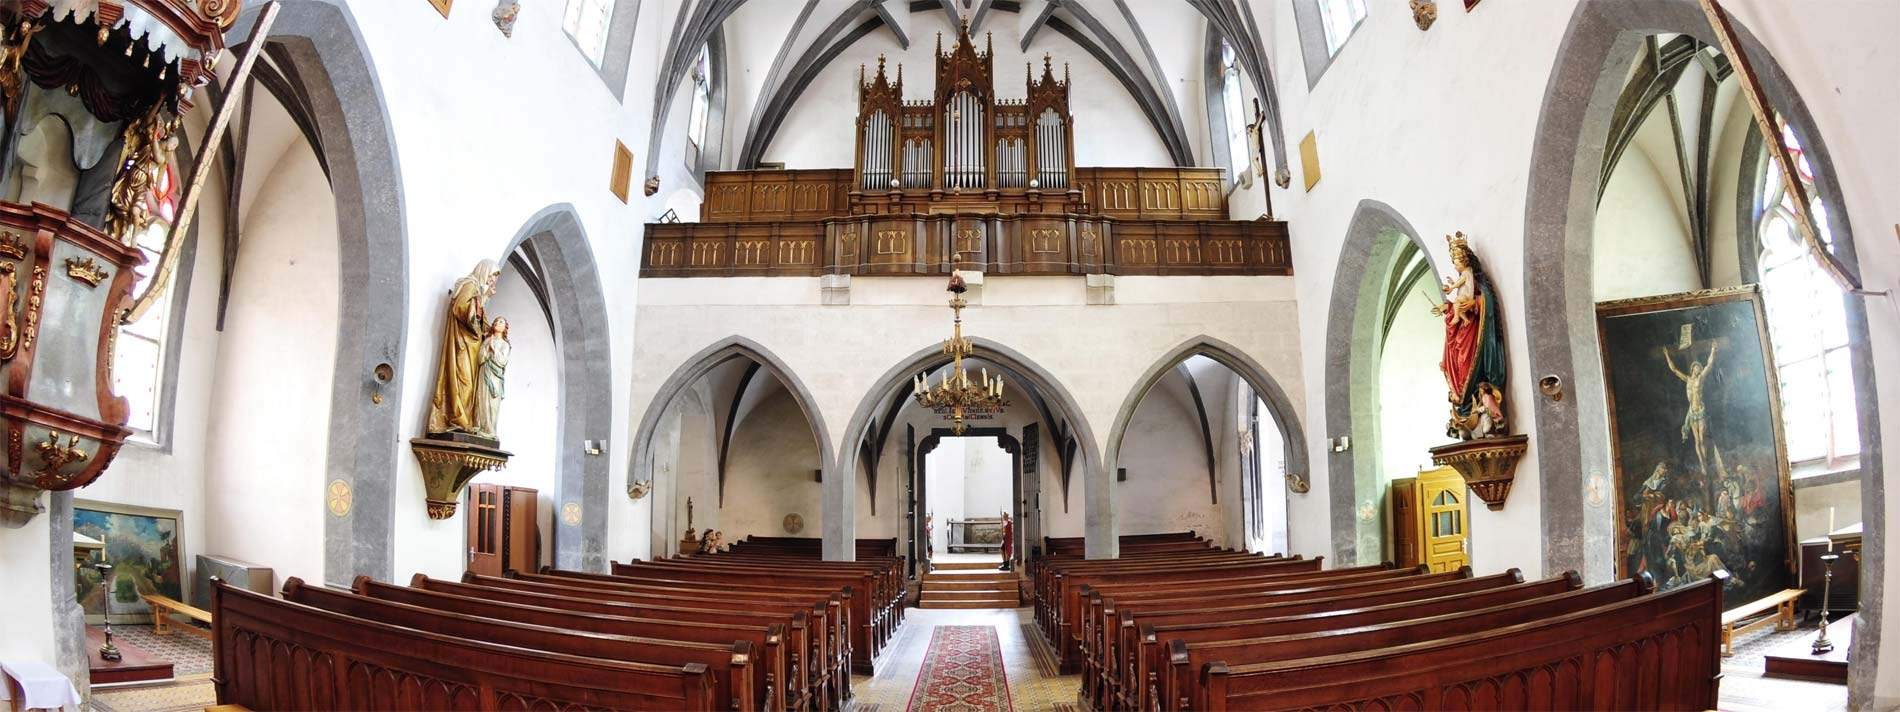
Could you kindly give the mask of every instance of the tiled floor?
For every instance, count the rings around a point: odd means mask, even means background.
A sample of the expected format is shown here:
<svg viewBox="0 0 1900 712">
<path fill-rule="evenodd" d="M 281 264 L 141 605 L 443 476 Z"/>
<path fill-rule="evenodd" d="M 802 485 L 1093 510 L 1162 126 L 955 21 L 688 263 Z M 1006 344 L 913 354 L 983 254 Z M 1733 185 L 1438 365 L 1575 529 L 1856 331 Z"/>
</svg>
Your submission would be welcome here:
<svg viewBox="0 0 1900 712">
<path fill-rule="evenodd" d="M 1031 608 L 1008 609 L 932 610 L 912 609 L 892 645 L 879 656 L 877 673 L 873 676 L 855 676 L 853 682 L 857 706 L 853 712 L 903 712 L 918 676 L 934 627 L 940 625 L 988 625 L 996 628 L 1001 646 L 1015 712 L 1037 712 L 1067 709 L 1075 703 L 1080 681 L 1079 675 L 1062 676 L 1038 660 L 1029 636 L 1034 634 Z"/>
<path fill-rule="evenodd" d="M 1762 673 L 1766 651 L 1793 638 L 1811 638 L 1816 634 L 1813 628 L 1805 626 L 1799 630 L 1779 632 L 1767 628 L 1736 640 L 1734 656 L 1722 659 L 1723 676 L 1720 692 L 1720 709 L 1730 712 L 1771 712 L 1783 710 L 1810 710 L 1816 712 L 1843 711 L 1847 709 L 1847 690 L 1846 685 L 1781 678 L 1764 677 Z"/>
</svg>

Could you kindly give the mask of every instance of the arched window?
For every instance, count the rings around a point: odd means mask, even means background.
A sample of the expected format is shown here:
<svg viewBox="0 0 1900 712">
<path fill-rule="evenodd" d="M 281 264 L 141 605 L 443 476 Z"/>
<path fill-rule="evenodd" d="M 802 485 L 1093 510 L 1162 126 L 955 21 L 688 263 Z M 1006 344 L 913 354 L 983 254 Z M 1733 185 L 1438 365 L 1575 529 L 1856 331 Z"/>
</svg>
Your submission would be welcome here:
<svg viewBox="0 0 1900 712">
<path fill-rule="evenodd" d="M 1247 133 L 1247 120 L 1245 114 L 1241 75 L 1236 53 L 1228 42 L 1221 40 L 1222 91 L 1230 165 L 1232 169 L 1230 179 L 1236 182 L 1240 181 L 1242 175 L 1250 166 L 1250 145 Z"/>
<path fill-rule="evenodd" d="M 616 0 L 567 0 L 563 23 L 563 28 L 593 65 L 599 67 L 603 62 Z"/>
<path fill-rule="evenodd" d="M 1791 462 L 1835 465 L 1858 454 L 1860 447 L 1856 397 L 1844 305 L 1840 290 L 1809 252 L 1796 227 L 1795 199 L 1771 161 L 1764 173 L 1758 224 L 1760 282 L 1779 376 L 1784 433 Z M 1798 177 L 1810 198 L 1819 240 L 1832 249 L 1826 209 L 1815 188 L 1813 170 L 1793 130 L 1784 124 L 1780 131 L 1796 163 Z"/>
<path fill-rule="evenodd" d="M 113 370 L 115 392 L 130 402 L 128 425 L 140 439 L 155 443 L 159 441 L 160 415 L 163 411 L 163 384 L 168 343 L 172 336 L 172 300 L 185 285 L 180 282 L 173 285 L 138 322 L 120 327 Z M 175 166 L 167 165 L 153 191 L 144 198 L 151 205 L 152 223 L 137 236 L 136 244 L 147 261 L 138 269 L 134 294 L 144 293 L 158 266 L 170 227 L 176 218 L 178 188 Z"/>
<path fill-rule="evenodd" d="M 1328 55 L 1336 55 L 1367 14 L 1366 0 L 1317 0 L 1325 36 Z"/>
<path fill-rule="evenodd" d="M 710 113 L 712 88 L 710 69 L 710 55 L 707 47 L 702 46 L 691 71 L 692 89 L 692 103 L 688 129 L 691 143 L 694 150 L 689 165 L 696 165 L 698 153 L 704 149 Z"/>
</svg>

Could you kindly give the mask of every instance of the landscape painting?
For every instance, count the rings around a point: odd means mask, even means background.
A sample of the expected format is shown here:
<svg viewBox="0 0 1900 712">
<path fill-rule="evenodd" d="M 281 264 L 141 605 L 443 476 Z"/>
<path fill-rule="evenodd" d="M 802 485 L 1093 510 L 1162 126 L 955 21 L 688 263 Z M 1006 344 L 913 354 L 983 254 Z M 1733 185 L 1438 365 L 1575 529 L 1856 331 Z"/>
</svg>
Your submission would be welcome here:
<svg viewBox="0 0 1900 712">
<path fill-rule="evenodd" d="M 90 624 L 104 621 L 109 610 L 113 624 L 150 622 L 150 610 L 141 596 L 155 593 L 184 602 L 180 517 L 177 511 L 77 500 L 74 507 L 73 532 L 103 542 L 103 549 L 95 551 L 76 574 L 77 597 Z M 107 590 L 93 565 L 102 558 L 113 566 L 111 591 Z"/>
<path fill-rule="evenodd" d="M 1788 588 L 1793 578 L 1793 506 L 1781 428 L 1778 386 L 1758 291 L 1752 286 L 1603 303 L 1596 308 L 1610 414 L 1610 430 L 1618 512 L 1618 564 L 1621 577 L 1648 572 L 1662 589 L 1689 584 L 1720 568 L 1731 574 L 1724 596 L 1730 608 Z"/>
</svg>

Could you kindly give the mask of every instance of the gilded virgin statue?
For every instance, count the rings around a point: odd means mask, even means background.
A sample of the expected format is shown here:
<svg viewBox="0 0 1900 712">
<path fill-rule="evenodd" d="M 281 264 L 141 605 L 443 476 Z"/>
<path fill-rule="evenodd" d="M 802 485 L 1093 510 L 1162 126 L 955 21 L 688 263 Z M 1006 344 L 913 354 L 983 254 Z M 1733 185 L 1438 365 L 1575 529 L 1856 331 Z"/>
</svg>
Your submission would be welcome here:
<svg viewBox="0 0 1900 712">
<path fill-rule="evenodd" d="M 432 434 L 459 432 L 494 438 L 494 412 L 485 406 L 498 401 L 500 393 L 499 372 L 490 391 L 485 388 L 486 362 L 494 344 L 488 343 L 495 335 L 486 311 L 486 302 L 493 294 L 500 273 L 493 260 L 483 260 L 469 275 L 457 280 L 450 292 L 437 380 L 431 403 L 427 431 Z M 499 339 L 503 349 L 501 367 L 506 365 L 505 319 Z"/>
<path fill-rule="evenodd" d="M 1451 259 L 1455 272 L 1442 286 L 1445 303 L 1433 308 L 1433 313 L 1443 317 L 1445 324 L 1445 341 L 1440 368 L 1447 381 L 1451 415 L 1447 427 L 1448 435 L 1462 440 L 1509 435 L 1510 429 L 1505 409 L 1504 392 L 1508 370 L 1504 347 L 1500 308 L 1491 282 L 1467 244 L 1463 232 L 1448 237 Z"/>
</svg>

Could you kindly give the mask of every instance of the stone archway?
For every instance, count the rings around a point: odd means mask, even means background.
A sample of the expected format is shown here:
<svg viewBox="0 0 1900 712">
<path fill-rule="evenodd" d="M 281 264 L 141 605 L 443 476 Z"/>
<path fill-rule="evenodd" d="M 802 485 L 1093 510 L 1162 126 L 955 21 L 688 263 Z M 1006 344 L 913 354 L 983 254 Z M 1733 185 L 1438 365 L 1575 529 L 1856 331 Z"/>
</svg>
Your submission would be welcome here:
<svg viewBox="0 0 1900 712">
<path fill-rule="evenodd" d="M 566 203 L 546 207 L 528 220 L 503 253 L 504 257 L 524 245 L 532 246 L 538 259 L 539 278 L 547 292 L 559 362 L 559 419 L 556 442 L 564 444 L 558 451 L 552 548 L 556 567 L 594 571 L 605 571 L 609 495 L 607 458 L 588 454 L 579 443 L 606 441 L 612 424 L 611 390 L 601 386 L 613 382 L 609 359 L 611 340 L 604 297 L 591 247 L 574 207 Z M 569 517 L 570 507 L 578 507 L 578 517 Z"/>
<path fill-rule="evenodd" d="M 752 339 L 734 335 L 710 345 L 688 358 L 662 383 L 649 403 L 635 432 L 627 483 L 654 482 L 653 452 L 661 426 L 671 405 L 716 367 L 734 359 L 749 359 L 780 380 L 804 415 L 812 431 L 820 458 L 826 496 L 823 526 L 828 533 L 833 526 L 835 516 L 828 498 L 834 487 L 839 486 L 839 478 L 831 476 L 838 468 L 828 429 L 812 392 L 802 379 L 776 354 Z M 661 496 L 653 495 L 654 507 L 660 507 Z M 651 546 L 663 546 L 662 540 L 655 540 Z M 656 511 L 651 521 L 657 521 L 659 516 Z M 661 483 L 654 483 L 657 492 Z"/>
<path fill-rule="evenodd" d="M 1113 472 L 1117 468 L 1123 440 L 1138 408 L 1151 389 L 1178 365 L 1192 356 L 1203 356 L 1218 363 L 1243 379 L 1259 399 L 1265 402 L 1281 438 L 1287 476 L 1303 478 L 1311 477 L 1308 448 L 1299 413 L 1287 396 L 1285 391 L 1265 368 L 1231 344 L 1207 335 L 1198 335 L 1171 349 L 1144 371 L 1124 400 L 1109 433 L 1105 452 L 1105 471 Z"/>
<path fill-rule="evenodd" d="M 1102 467 L 1103 461 L 1084 413 L 1068 389 L 1040 365 L 1011 348 L 983 337 L 969 337 L 976 350 L 976 358 L 1002 366 L 1021 376 L 1025 386 L 1038 392 L 1053 411 L 1071 423 L 1085 477 L 1085 528 L 1088 558 L 1115 558 L 1118 549 L 1113 520 L 1112 479 Z M 912 354 L 885 372 L 864 395 L 844 431 L 843 456 L 835 458 L 841 477 L 830 477 L 829 463 L 825 480 L 825 558 L 848 561 L 855 557 L 855 486 L 860 458 L 853 456 L 889 397 L 899 397 L 914 374 L 938 368 L 949 361 L 938 345 L 930 345 Z"/>
<path fill-rule="evenodd" d="M 1333 557 L 1342 564 L 1362 561 L 1362 554 L 1382 548 L 1383 530 L 1379 521 L 1366 522 L 1358 515 L 1361 498 L 1378 495 L 1376 461 L 1357 456 L 1354 450 L 1377 441 L 1376 423 L 1354 415 L 1367 409 L 1379 386 L 1369 374 L 1376 373 L 1379 355 L 1372 343 L 1379 337 L 1368 314 L 1378 308 L 1377 297 L 1367 299 L 1365 280 L 1379 276 L 1372 267 L 1389 260 L 1396 243 L 1392 236 L 1402 236 L 1430 259 L 1430 253 L 1415 230 L 1395 209 L 1385 203 L 1368 199 L 1360 202 L 1348 226 L 1334 279 L 1326 336 L 1326 432 L 1329 438 L 1348 433 L 1353 439 L 1347 448 L 1331 450 L 1328 460 L 1328 493 Z"/>
<path fill-rule="evenodd" d="M 345 5 L 334 2 L 284 3 L 269 37 L 289 63 L 286 73 L 308 99 L 336 202 L 340 264 L 339 306 L 340 320 L 331 410 L 326 487 L 340 481 L 351 490 L 353 505 L 340 517 L 330 512 L 320 495 L 313 506 L 325 507 L 324 580 L 345 586 L 358 574 L 387 580 L 393 572 L 395 492 L 398 465 L 408 297 L 407 240 L 403 189 L 393 134 L 376 71 L 355 17 Z M 245 36 L 259 9 L 247 7 L 231 34 Z"/>
<path fill-rule="evenodd" d="M 1527 323 L 1532 378 L 1560 378 L 1566 396 L 1560 401 L 1538 397 L 1535 407 L 1545 571 L 1577 569 L 1591 582 L 1607 581 L 1615 572 L 1613 508 L 1587 504 L 1590 480 L 1611 474 L 1605 395 L 1597 354 L 1592 253 L 1603 141 L 1628 64 L 1646 35 L 1680 32 L 1712 45 L 1717 39 L 1698 3 L 1688 0 L 1580 4 L 1572 15 L 1547 84 L 1530 163 L 1524 238 L 1526 312 L 1546 316 Z M 1864 595 L 1854 636 L 1853 665 L 1850 675 L 1850 708 L 1872 702 L 1883 608 L 1878 582 L 1884 579 L 1884 490 L 1882 458 L 1877 437 L 1865 437 L 1861 458 L 1863 507 L 1868 507 L 1861 566 L 1872 595 Z M 1827 211 L 1837 257 L 1851 269 L 1857 269 L 1856 247 L 1824 139 L 1788 76 L 1750 31 L 1735 23 L 1740 45 L 1758 74 L 1768 102 L 1800 133 Z M 1852 298 L 1846 304 L 1857 392 L 1863 395 L 1860 432 L 1880 432 L 1865 306 Z"/>
</svg>

